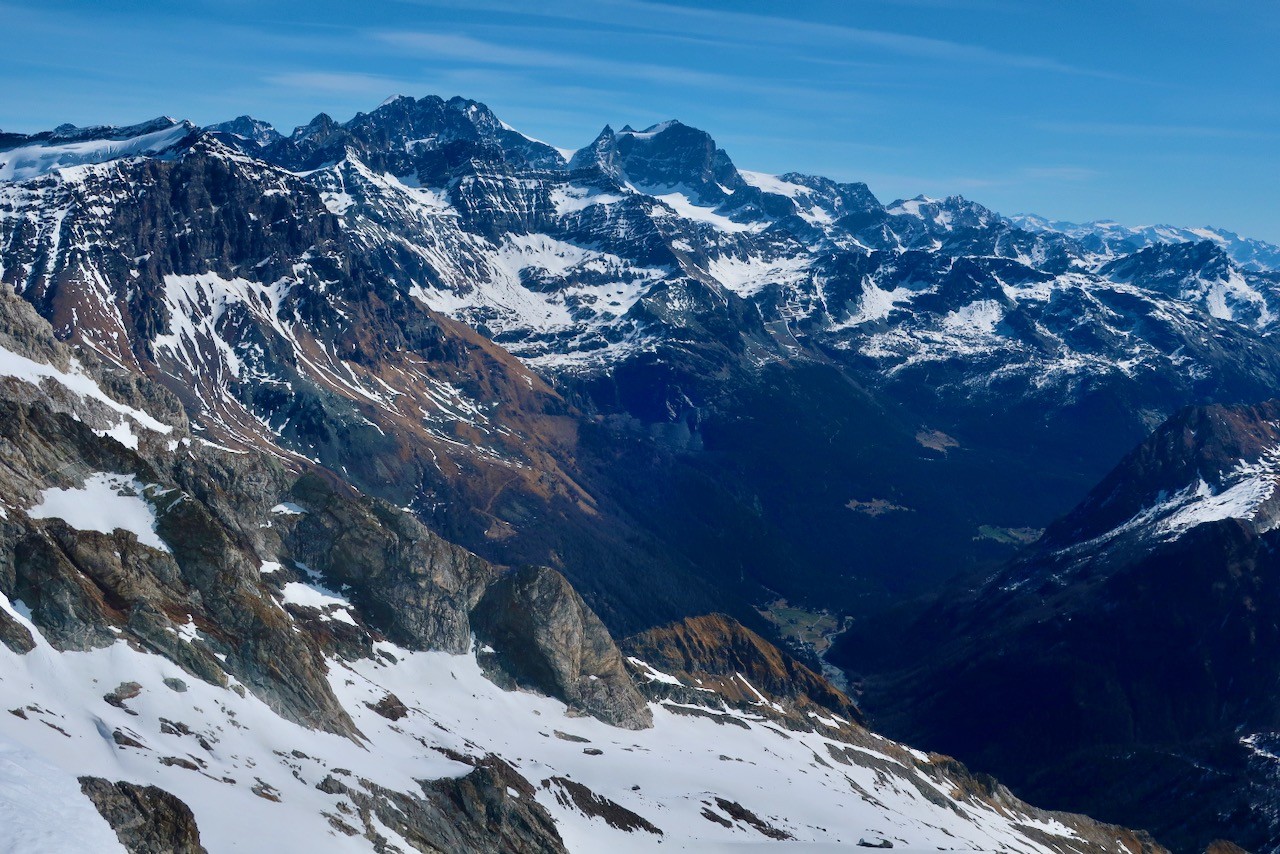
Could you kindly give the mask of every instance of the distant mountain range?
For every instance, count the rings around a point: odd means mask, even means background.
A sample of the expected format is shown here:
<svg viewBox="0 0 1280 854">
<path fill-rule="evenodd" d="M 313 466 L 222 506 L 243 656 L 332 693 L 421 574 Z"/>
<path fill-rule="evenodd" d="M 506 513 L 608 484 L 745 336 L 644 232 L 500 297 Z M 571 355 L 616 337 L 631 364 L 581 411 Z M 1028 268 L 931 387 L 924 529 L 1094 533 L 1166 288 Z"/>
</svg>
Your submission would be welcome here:
<svg viewBox="0 0 1280 854">
<path fill-rule="evenodd" d="M 1123 254 L 1159 243 L 1177 243 L 1209 241 L 1222 248 L 1231 259 L 1242 268 L 1257 271 L 1274 271 L 1280 267 L 1280 247 L 1266 242 L 1240 236 L 1224 229 L 1208 227 L 1188 228 L 1165 225 L 1127 226 L 1108 220 L 1099 220 L 1082 224 L 1053 220 L 1026 214 L 1008 217 L 1010 223 L 1025 230 L 1060 233 L 1085 242 L 1096 243 L 1106 251 Z"/>
<path fill-rule="evenodd" d="M 75 696 L 104 722 L 66 736 L 132 757 L 120 773 L 30 740 L 31 710 L 0 731 L 74 773 L 177 788 L 201 819 L 228 804 L 294 803 L 316 833 L 409 845 L 595 849 L 607 840 L 745 838 L 1023 846 L 1028 850 L 1160 850 L 1149 838 L 1037 812 L 954 762 L 875 740 L 819 652 L 849 617 L 856 627 L 831 658 L 867 682 L 869 707 L 895 729 L 1001 769 L 1047 799 L 1084 804 L 1092 771 L 1178 787 L 1162 812 L 1118 804 L 1107 819 L 1155 829 L 1183 851 L 1223 836 L 1266 840 L 1275 816 L 1187 811 L 1199 790 L 1161 764 L 1064 764 L 1058 785 L 1040 785 L 1015 758 L 1036 756 L 1014 730 L 1058 696 L 1040 683 L 1023 706 L 993 687 L 982 732 L 961 737 L 937 723 L 929 693 L 962 690 L 927 660 L 982 667 L 982 649 L 1035 649 L 1039 593 L 955 600 L 962 638 L 924 627 L 887 661 L 860 660 L 853 638 L 885 614 L 913 626 L 948 582 L 1055 572 L 1047 543 L 1089 543 L 1091 567 L 1166 566 L 1164 532 L 1255 516 L 1233 493 L 1268 456 L 1240 453 L 1241 474 L 1131 487 L 1128 503 L 1091 491 L 1132 449 L 1201 408 L 1280 398 L 1280 249 L 1219 231 L 1081 226 L 1001 215 L 959 196 L 880 202 L 865 184 L 741 170 L 705 131 L 677 122 L 611 129 L 572 153 L 520 134 L 475 100 L 396 97 L 343 123 L 323 114 L 286 135 L 249 116 L 204 128 L 166 117 L 128 128 L 75 128 L 0 137 L 0 267 L 10 339 L 0 364 L 13 421 L 11 477 L 0 482 L 12 566 L 0 565 L 12 674 L 39 653 L 39 708 L 50 708 L 64 653 L 81 650 L 118 684 Z M 246 764 L 177 749 L 196 734 L 235 729 L 226 707 L 261 732 L 311 728 Z M 432 786 L 340 774 L 349 741 L 365 737 L 381 750 L 432 757 Z M 659 748 L 741 731 L 681 788 L 660 788 L 638 756 L 687 761 Z M 200 723 L 180 720 L 148 669 L 199 680 Z M 1097 620 L 1142 613 L 1142 597 L 1096 596 L 1089 585 L 1062 605 Z M 449 838 L 456 803 L 487 805 L 492 837 Z M 1223 710 L 1212 726 L 1280 732 L 1267 704 L 1256 717 Z M 518 732 L 466 723 L 476 701 L 506 709 Z M 1061 722 L 1083 746 L 1106 728 L 1086 715 Z M 232 778 L 222 802 L 184 776 Z M 796 798 L 766 799 L 780 774 L 794 782 Z M 76 515 L 93 495 L 120 513 Z M 1228 667 L 1218 652 L 1196 659 L 1210 675 Z M 790 752 L 762 766 L 770 737 Z M 655 723 L 657 742 L 619 730 Z M 1236 565 L 1208 546 L 1210 571 Z M 561 709 L 599 719 L 575 730 Z M 1095 507 L 1074 535 L 1072 507 Z M 1105 671 L 1089 649 L 1070 658 Z"/>
</svg>

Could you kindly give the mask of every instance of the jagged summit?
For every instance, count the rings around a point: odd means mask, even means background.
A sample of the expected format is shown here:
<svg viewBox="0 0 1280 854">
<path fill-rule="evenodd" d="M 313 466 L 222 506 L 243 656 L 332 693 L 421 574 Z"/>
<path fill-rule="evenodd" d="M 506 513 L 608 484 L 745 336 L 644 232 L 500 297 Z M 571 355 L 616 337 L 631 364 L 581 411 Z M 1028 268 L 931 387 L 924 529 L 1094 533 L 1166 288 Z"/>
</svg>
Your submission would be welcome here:
<svg viewBox="0 0 1280 854">
<path fill-rule="evenodd" d="M 280 139 L 281 135 L 271 124 L 247 115 L 242 115 L 233 120 L 208 126 L 204 130 L 227 133 L 240 138 L 254 142 L 259 146 L 266 146 Z"/>
<path fill-rule="evenodd" d="M 388 99 L 370 113 L 360 113 L 343 124 L 323 114 L 288 137 L 268 146 L 263 156 L 290 169 L 313 169 L 341 160 L 349 149 L 373 168 L 396 175 L 411 175 L 423 169 L 436 174 L 442 169 L 451 171 L 471 161 L 555 169 L 563 168 L 563 157 L 552 147 L 529 138 L 507 127 L 484 104 L 456 96 L 446 101 L 434 95 L 418 99 L 402 96 Z"/>
<path fill-rule="evenodd" d="M 616 133 L 607 125 L 593 143 L 575 154 L 570 163 L 570 169 L 594 168 L 620 185 L 660 194 L 671 192 L 682 192 L 695 204 L 714 207 L 723 203 L 745 184 L 726 152 L 719 148 L 708 133 L 675 120 L 669 120 L 651 126 L 643 131 L 635 131 L 628 125 Z"/>
<path fill-rule="evenodd" d="M 104 141 L 122 141 L 150 134 L 177 126 L 189 129 L 195 127 L 189 122 L 181 121 L 168 116 L 160 116 L 150 120 L 127 126 L 101 125 L 81 126 L 65 123 L 52 130 L 29 135 L 13 134 L 5 135 L 11 139 L 20 139 L 28 143 L 42 143 L 46 142 L 67 143 L 99 140 Z"/>
<path fill-rule="evenodd" d="M 636 136 L 653 136 L 664 132 L 670 129 L 678 127 L 689 129 L 701 133 L 698 129 L 690 127 L 675 119 L 669 119 L 654 124 L 646 128 L 642 131 L 637 131 L 628 124 L 623 127 L 618 133 Z"/>
<path fill-rule="evenodd" d="M 1109 219 L 1102 219 L 1084 223 L 1061 221 L 1029 214 L 1020 214 L 1007 218 L 1011 224 L 1028 230 L 1061 233 L 1093 247 L 1096 251 L 1119 255 L 1153 245 L 1193 242 L 1209 240 L 1224 248 L 1235 262 L 1245 269 L 1259 271 L 1280 270 L 1280 250 L 1275 245 L 1249 238 L 1245 238 L 1229 230 L 1209 226 L 1190 228 L 1167 225 L 1128 226 Z"/>
</svg>

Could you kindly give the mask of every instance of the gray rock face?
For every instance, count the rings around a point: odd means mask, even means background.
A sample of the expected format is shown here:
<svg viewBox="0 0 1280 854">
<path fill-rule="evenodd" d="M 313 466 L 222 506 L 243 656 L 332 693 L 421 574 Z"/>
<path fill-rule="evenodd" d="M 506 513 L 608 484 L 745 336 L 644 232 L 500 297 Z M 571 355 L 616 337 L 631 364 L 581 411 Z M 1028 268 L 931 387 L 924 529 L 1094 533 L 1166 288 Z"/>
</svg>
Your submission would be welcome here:
<svg viewBox="0 0 1280 854">
<path fill-rule="evenodd" d="M 551 815 L 535 800 L 536 792 L 531 784 L 503 760 L 492 755 L 477 761 L 473 771 L 460 778 L 421 782 L 422 797 L 388 790 L 363 780 L 360 788 L 349 786 L 330 775 L 317 786 L 323 791 L 347 796 L 356 807 L 357 815 L 364 826 L 363 834 L 377 845 L 382 838 L 370 818 L 374 817 L 423 852 L 529 852 L 533 854 L 562 854 L 566 850 Z M 347 825 L 347 832 L 361 832 Z"/>
<path fill-rule="evenodd" d="M 19 654 L 24 654 L 32 650 L 35 646 L 34 641 L 29 631 L 4 611 L 0 611 L 0 641 L 13 651 Z"/>
<path fill-rule="evenodd" d="M 142 492 L 156 514 L 156 530 L 167 552 L 139 542 L 135 534 L 118 529 L 111 533 L 75 529 L 60 518 L 35 519 L 18 510 L 0 524 L 0 589 L 30 608 L 35 626 L 58 649 L 86 649 L 107 646 L 123 636 L 172 659 L 195 677 L 223 686 L 231 673 L 280 713 L 301 723 L 347 734 L 355 729 L 328 688 L 322 654 L 306 637 L 291 630 L 293 624 L 258 580 L 256 552 L 235 531 L 244 521 L 230 524 L 215 506 L 204 503 L 129 449 L 96 434 L 71 416 L 52 413 L 41 403 L 26 406 L 0 401 L 0 441 L 15 450 L 0 486 L 7 500 L 48 482 L 42 472 L 60 472 L 52 485 L 76 489 L 92 471 L 131 474 L 146 487 Z M 201 478 L 206 495 L 219 489 L 207 469 L 186 474 Z M 176 629 L 190 624 L 200 634 L 195 642 L 182 641 Z M 236 461 L 246 475 L 241 485 L 252 482 L 253 462 Z M 173 459 L 175 466 L 187 466 L 190 460 Z"/>
<path fill-rule="evenodd" d="M 113 783 L 102 778 L 86 776 L 79 778 L 81 789 L 115 831 L 122 845 L 132 854 L 208 854 L 200 840 L 200 833 L 191 810 L 184 802 L 169 792 L 154 786 L 142 786 L 122 781 Z"/>
<path fill-rule="evenodd" d="M 478 637 L 495 650 L 490 662 L 519 684 L 559 698 L 574 709 L 620 727 L 637 730 L 652 725 L 652 715 L 629 677 L 617 646 L 602 623 L 562 575 L 548 568 L 530 567 L 507 574 L 491 586 L 471 615 Z"/>
<path fill-rule="evenodd" d="M 326 579 L 351 588 L 351 597 L 368 619 L 393 640 L 411 648 L 462 653 L 469 649 L 471 631 L 468 614 L 496 572 L 491 564 L 431 533 L 411 515 L 374 500 L 354 497 L 350 489 L 338 489 L 316 474 L 302 477 L 292 488 L 293 500 L 309 512 L 296 517 L 283 542 L 290 557 L 321 573 Z"/>
<path fill-rule="evenodd" d="M 289 621 L 258 581 L 257 554 L 262 538 L 260 521 L 288 482 L 288 472 L 258 455 L 226 455 L 183 444 L 188 428 L 177 399 L 143 377 L 106 368 L 88 350 L 76 351 L 56 340 L 47 322 L 7 288 L 0 290 L 0 347 L 72 380 L 32 382 L 0 379 L 0 496 L 13 511 L 0 523 L 0 591 L 25 604 L 44 637 L 58 649 L 87 649 L 108 645 L 123 637 L 166 656 L 197 678 L 224 686 L 229 672 L 289 718 L 340 733 L 354 729 L 327 686 L 320 652 L 289 628 Z M 155 515 L 155 531 L 166 549 L 145 545 L 132 532 L 78 530 L 59 518 L 37 519 L 27 514 L 47 488 L 78 489 L 95 473 L 114 473 L 133 480 Z M 121 423 L 120 405 L 172 424 L 168 436 L 133 424 L 137 450 L 106 434 Z M 22 626 L 7 615 L 0 616 L 0 639 L 17 651 L 30 650 L 33 640 Z M 186 623 L 201 633 L 194 644 L 181 640 L 175 630 Z M 95 385 L 98 392 L 83 394 L 73 391 Z"/>
<path fill-rule="evenodd" d="M 309 472 L 299 477 L 259 452 L 228 454 L 199 444 L 165 443 L 147 435 L 136 451 L 104 435 L 120 415 L 100 401 L 68 393 L 60 387 L 9 383 L 0 388 L 0 442 L 7 465 L 0 472 L 0 498 L 16 510 L 0 523 L 0 590 L 29 608 L 35 625 L 57 649 L 82 650 L 110 645 L 122 637 L 169 658 L 196 678 L 224 686 L 232 675 L 280 713 L 305 725 L 354 736 L 355 728 L 327 685 L 325 655 L 366 656 L 379 632 L 408 648 L 464 653 L 471 647 L 471 613 L 499 573 L 493 565 L 431 533 L 409 513 L 362 495 L 336 478 Z M 518 626 L 538 637 L 540 659 L 554 678 L 534 683 L 587 713 L 639 727 L 649 719 L 603 626 L 557 573 L 541 579 L 539 588 L 557 607 L 547 610 L 518 596 L 505 601 L 506 612 L 493 625 Z M 145 544 L 133 532 L 78 530 L 60 518 L 33 518 L 20 508 L 36 506 L 47 488 L 76 489 L 102 471 L 132 477 L 153 513 L 162 549 Z M 312 569 L 347 594 L 359 610 L 360 626 L 307 618 L 277 603 L 278 581 L 265 582 L 257 567 L 276 558 Z M 65 371 L 72 370 L 74 356 L 28 305 L 10 294 L 0 315 L 0 345 Z M 26 629 L 6 614 L 0 624 L 0 640 L 22 653 L 34 645 Z M 112 396 L 142 410 L 151 404 L 145 380 L 112 387 Z M 152 390 L 163 413 L 185 428 L 180 409 L 165 392 Z M 273 514 L 270 509 L 285 497 L 307 510 L 300 514 Z M 551 641 L 566 625 L 576 633 L 574 640 Z M 90 375 L 103 386 L 109 373 L 93 365 Z M 188 643 L 178 629 L 198 635 Z"/>
</svg>

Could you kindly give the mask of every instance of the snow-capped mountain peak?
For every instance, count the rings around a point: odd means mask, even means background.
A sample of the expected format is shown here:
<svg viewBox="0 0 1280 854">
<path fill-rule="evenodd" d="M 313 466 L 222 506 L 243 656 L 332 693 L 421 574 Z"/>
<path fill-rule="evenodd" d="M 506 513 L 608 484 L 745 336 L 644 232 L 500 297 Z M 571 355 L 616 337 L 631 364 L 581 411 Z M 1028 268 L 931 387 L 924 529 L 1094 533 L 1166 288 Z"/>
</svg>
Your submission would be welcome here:
<svg viewBox="0 0 1280 854">
<path fill-rule="evenodd" d="M 206 127 L 205 130 L 224 132 L 243 139 L 249 140 L 263 147 L 279 140 L 283 137 L 270 123 L 243 114 L 235 119 Z"/>
<path fill-rule="evenodd" d="M 103 126 L 81 128 L 65 125 L 54 131 L 25 137 L 10 138 L 13 144 L 0 152 L 0 181 L 20 181 L 35 178 L 61 168 L 100 163 L 123 158 L 161 155 L 173 149 L 197 131 L 191 122 L 162 117 L 136 125 L 123 127 Z"/>
</svg>

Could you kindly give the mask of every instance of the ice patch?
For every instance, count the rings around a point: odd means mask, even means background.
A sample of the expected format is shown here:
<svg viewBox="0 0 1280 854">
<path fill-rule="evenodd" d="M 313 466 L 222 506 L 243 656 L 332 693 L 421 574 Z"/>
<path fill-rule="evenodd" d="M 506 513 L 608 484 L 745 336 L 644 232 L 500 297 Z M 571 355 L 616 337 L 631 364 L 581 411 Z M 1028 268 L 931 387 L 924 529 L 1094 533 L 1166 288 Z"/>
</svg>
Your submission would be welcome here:
<svg viewBox="0 0 1280 854">
<path fill-rule="evenodd" d="M 313 580 L 309 582 L 289 582 L 282 588 L 282 598 L 285 603 L 318 610 L 322 619 L 343 622 L 353 626 L 357 624 L 350 614 L 351 605 L 349 600 L 314 580 L 319 574 L 300 566 Z"/>
<path fill-rule="evenodd" d="M 765 173 L 756 172 L 738 169 L 739 175 L 749 184 L 765 192 L 788 197 L 793 199 L 804 195 L 811 195 L 812 191 L 810 188 L 784 180 L 776 176 Z"/>
<path fill-rule="evenodd" d="M 743 223 L 737 222 L 718 212 L 715 208 L 696 204 L 683 189 L 660 189 L 647 194 L 662 202 L 678 216 L 691 221 L 708 224 L 723 232 L 732 233 L 758 232 L 766 227 L 766 223 Z"/>
<path fill-rule="evenodd" d="M 916 292 L 904 287 L 897 287 L 892 290 L 886 291 L 868 278 L 863 281 L 862 293 L 859 298 L 857 311 L 846 320 L 833 326 L 833 331 L 841 330 L 871 321 L 887 318 L 898 305 L 909 302 Z"/>
<path fill-rule="evenodd" d="M 717 257 L 708 264 L 708 272 L 723 285 L 741 296 L 748 297 L 770 284 L 783 284 L 794 285 L 803 281 L 806 275 L 810 259 L 804 255 L 772 258 L 751 255 L 746 257 L 724 256 Z"/>
<path fill-rule="evenodd" d="M 994 300 L 978 300 L 949 313 L 942 321 L 944 327 L 952 331 L 983 336 L 994 334 L 997 325 L 1003 317 L 1003 307 Z"/>
<path fill-rule="evenodd" d="M 637 658 L 628 656 L 627 661 L 635 667 L 646 680 L 676 686 L 683 686 L 683 683 L 677 678 L 669 674 L 658 670 L 642 660 Z"/>
<path fill-rule="evenodd" d="M 624 197 L 615 193 L 602 192 L 589 188 L 568 185 L 554 188 L 551 192 L 550 197 L 558 215 L 563 216 L 596 205 L 607 205 L 622 201 Z"/>
</svg>

